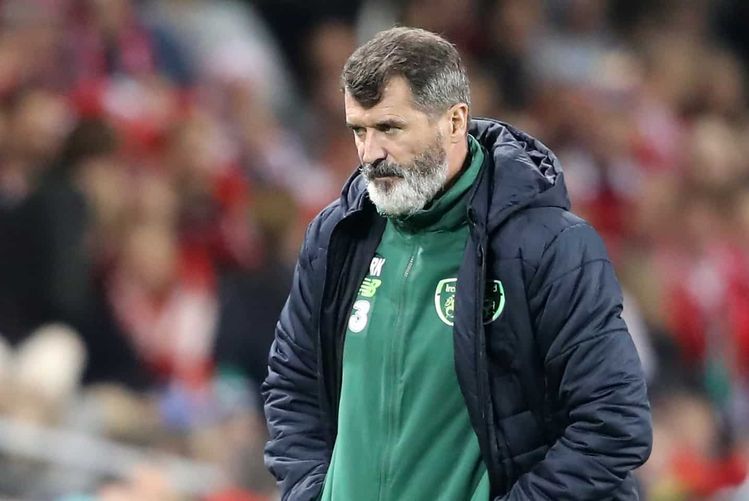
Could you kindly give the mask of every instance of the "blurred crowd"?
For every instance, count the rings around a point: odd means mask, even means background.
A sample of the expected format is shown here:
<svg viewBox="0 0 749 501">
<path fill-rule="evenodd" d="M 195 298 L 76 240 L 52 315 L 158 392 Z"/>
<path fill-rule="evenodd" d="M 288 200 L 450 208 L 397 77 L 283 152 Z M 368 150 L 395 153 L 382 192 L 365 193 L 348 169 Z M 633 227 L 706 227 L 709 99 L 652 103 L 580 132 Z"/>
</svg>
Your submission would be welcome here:
<svg viewBox="0 0 749 501">
<path fill-rule="evenodd" d="M 342 65 L 358 43 L 395 23 L 422 27 L 445 35 L 459 47 L 470 70 L 474 116 L 491 116 L 523 128 L 555 150 L 562 162 L 575 211 L 592 222 L 605 238 L 625 291 L 625 315 L 650 383 L 655 435 L 652 459 L 638 472 L 645 500 L 749 499 L 749 153 L 749 4 L 740 0 L 255 0 L 0 0 L 0 495 L 13 499 L 258 501 L 274 499 L 274 485 L 261 464 L 265 431 L 258 389 L 266 371 L 266 356 L 307 221 L 336 196 L 358 161 L 344 122 L 339 76 Z"/>
</svg>

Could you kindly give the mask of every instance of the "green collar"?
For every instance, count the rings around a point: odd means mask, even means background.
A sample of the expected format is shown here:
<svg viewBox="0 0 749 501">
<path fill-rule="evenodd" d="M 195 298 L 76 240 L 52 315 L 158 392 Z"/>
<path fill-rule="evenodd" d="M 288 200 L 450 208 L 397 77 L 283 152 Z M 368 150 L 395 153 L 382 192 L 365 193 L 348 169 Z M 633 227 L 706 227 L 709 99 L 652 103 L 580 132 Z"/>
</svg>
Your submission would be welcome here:
<svg viewBox="0 0 749 501">
<path fill-rule="evenodd" d="M 445 192 L 439 195 L 423 209 L 410 216 L 391 218 L 396 229 L 404 233 L 414 233 L 426 231 L 449 231 L 457 228 L 464 224 L 466 219 L 466 194 L 475 181 L 482 166 L 485 154 L 483 148 L 476 139 L 468 134 L 468 142 L 469 150 L 463 167 L 459 173 L 457 178 Z"/>
</svg>

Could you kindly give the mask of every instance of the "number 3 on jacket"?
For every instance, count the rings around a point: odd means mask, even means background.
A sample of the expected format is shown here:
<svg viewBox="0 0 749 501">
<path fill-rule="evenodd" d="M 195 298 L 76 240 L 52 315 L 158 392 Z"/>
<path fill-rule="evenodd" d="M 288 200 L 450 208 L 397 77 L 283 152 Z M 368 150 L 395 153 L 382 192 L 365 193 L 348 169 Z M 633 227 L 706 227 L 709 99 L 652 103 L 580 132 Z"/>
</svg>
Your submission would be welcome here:
<svg viewBox="0 0 749 501">
<path fill-rule="evenodd" d="M 348 323 L 348 329 L 354 333 L 360 333 L 366 327 L 371 306 L 370 302 L 366 300 L 357 300 L 353 306 L 353 311 Z"/>
</svg>

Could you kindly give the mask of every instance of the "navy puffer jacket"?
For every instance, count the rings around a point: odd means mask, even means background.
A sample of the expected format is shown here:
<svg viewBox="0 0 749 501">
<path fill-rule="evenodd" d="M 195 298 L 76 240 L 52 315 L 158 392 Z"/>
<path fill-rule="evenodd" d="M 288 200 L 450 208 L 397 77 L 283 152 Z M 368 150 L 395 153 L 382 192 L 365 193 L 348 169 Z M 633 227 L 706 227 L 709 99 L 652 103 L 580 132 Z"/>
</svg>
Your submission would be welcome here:
<svg viewBox="0 0 749 501">
<path fill-rule="evenodd" d="M 622 294 L 602 241 L 589 224 L 572 214 L 559 163 L 553 153 L 537 140 L 499 121 L 476 119 L 469 132 L 490 152 L 470 194 L 468 217 L 471 231 L 458 277 L 454 329 L 455 367 L 463 396 L 489 472 L 493 500 L 637 500 L 632 471 L 648 458 L 652 442 L 651 420 L 644 379 L 637 354 L 621 315 Z M 319 495 L 335 442 L 345 325 L 358 288 L 382 235 L 384 223 L 367 197 L 364 180 L 356 173 L 346 185 L 341 198 L 323 211 L 308 227 L 289 298 L 281 314 L 269 360 L 269 373 L 263 387 L 270 438 L 266 448 L 266 464 L 279 481 L 283 500 L 312 500 Z M 486 285 L 501 280 L 505 297 L 504 311 L 496 321 L 485 324 L 482 315 Z"/>
</svg>

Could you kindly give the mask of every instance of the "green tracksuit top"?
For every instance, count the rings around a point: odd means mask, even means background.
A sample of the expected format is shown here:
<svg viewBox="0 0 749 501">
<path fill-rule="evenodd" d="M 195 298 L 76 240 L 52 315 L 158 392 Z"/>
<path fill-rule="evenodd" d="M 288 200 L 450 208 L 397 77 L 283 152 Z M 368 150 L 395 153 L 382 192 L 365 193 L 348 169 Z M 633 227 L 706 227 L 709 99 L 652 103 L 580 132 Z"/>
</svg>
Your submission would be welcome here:
<svg viewBox="0 0 749 501">
<path fill-rule="evenodd" d="M 456 278 L 469 234 L 466 212 L 468 191 L 478 175 L 485 154 L 478 142 L 469 135 L 469 163 L 452 186 L 424 210 L 408 218 L 388 220 L 381 242 L 358 292 L 346 332 L 337 439 L 321 497 L 322 501 L 485 501 L 489 499 L 488 473 L 481 457 L 477 436 L 471 425 L 455 372 L 452 327 Z"/>
</svg>

